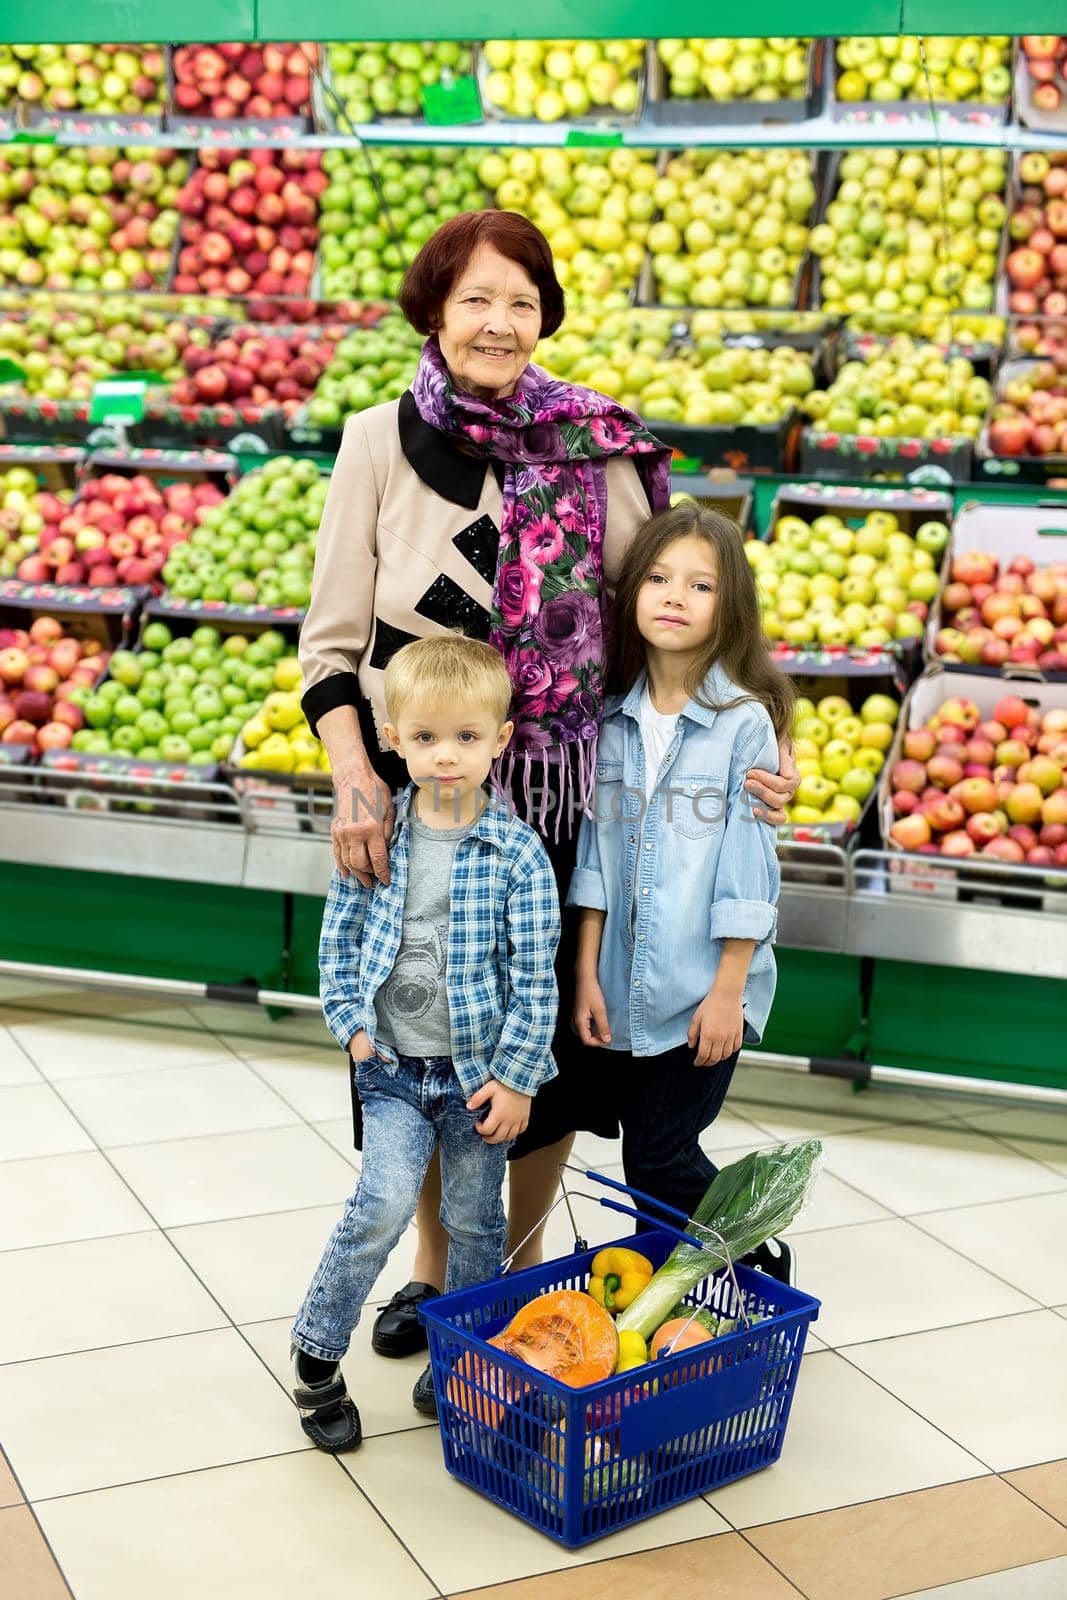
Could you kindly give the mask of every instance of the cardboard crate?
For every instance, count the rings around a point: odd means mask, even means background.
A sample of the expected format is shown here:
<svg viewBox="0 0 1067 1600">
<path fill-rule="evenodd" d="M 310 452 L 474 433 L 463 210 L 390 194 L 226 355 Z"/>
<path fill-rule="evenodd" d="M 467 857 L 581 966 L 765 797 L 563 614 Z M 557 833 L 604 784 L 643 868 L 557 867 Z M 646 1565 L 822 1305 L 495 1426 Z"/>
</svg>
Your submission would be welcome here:
<svg viewBox="0 0 1067 1600">
<path fill-rule="evenodd" d="M 1047 671 L 1020 663 L 1005 664 L 1004 668 L 949 659 L 936 651 L 935 642 L 942 623 L 942 600 L 955 558 L 966 551 L 983 550 L 995 556 L 1004 570 L 1017 556 L 1026 556 L 1040 568 L 1054 561 L 1067 561 L 1067 502 L 1038 505 L 1005 502 L 991 503 L 968 502 L 958 510 L 942 562 L 940 591 L 932 605 L 924 638 L 924 655 L 927 663 L 941 665 L 947 673 L 961 672 L 1001 679 L 1006 671 L 1013 679 L 1022 676 L 1051 681 L 1067 681 L 1067 671 Z"/>
<path fill-rule="evenodd" d="M 646 66 L 643 60 L 632 75 L 638 85 L 637 109 L 631 114 L 620 113 L 610 106 L 596 106 L 585 116 L 565 118 L 563 124 L 567 128 L 595 130 L 629 127 L 636 125 L 642 118 L 646 96 Z M 486 92 L 486 80 L 491 70 L 485 58 L 481 43 L 474 47 L 474 70 L 485 121 L 522 126 L 526 125 L 525 119 L 517 118 L 505 113 L 491 102 Z"/>
<path fill-rule="evenodd" d="M 988 424 L 979 437 L 976 454 L 976 475 L 981 479 L 1002 483 L 1023 482 L 1043 484 L 1061 488 L 1067 487 L 1067 453 L 1062 452 L 1041 456 L 1002 457 L 992 453 Z M 1053 363 L 1045 358 L 1020 357 L 1005 362 L 1000 369 L 997 384 L 997 399 L 1002 398 L 1006 384 L 1018 378 L 1031 378 L 1039 373 L 1050 374 L 1056 371 Z M 1067 375 L 1059 374 L 1054 389 L 1067 396 Z"/>
<path fill-rule="evenodd" d="M 783 515 L 795 515 L 810 523 L 823 513 L 835 513 L 851 526 L 859 526 L 871 510 L 893 511 L 902 530 L 911 534 L 926 520 L 942 520 L 951 526 L 952 500 L 949 494 L 920 488 L 868 487 L 798 482 L 780 486 L 772 508 L 768 539 L 773 542 L 775 526 Z M 772 655 L 783 670 L 820 677 L 842 672 L 851 676 L 874 678 L 901 670 L 910 680 L 921 666 L 921 642 L 918 638 L 877 649 L 855 647 L 793 646 L 775 641 Z"/>
<path fill-rule="evenodd" d="M 982 104 L 975 102 L 934 102 L 932 106 L 925 98 L 895 101 L 843 101 L 838 98 L 837 87 L 841 72 L 838 65 L 834 39 L 828 43 L 828 81 L 827 102 L 830 115 L 835 122 L 860 124 L 865 126 L 884 125 L 888 135 L 897 126 L 919 123 L 931 130 L 931 144 L 938 126 L 948 134 L 953 124 L 963 127 L 993 130 L 1006 124 L 1011 118 L 1011 96 L 996 104 Z"/>
<path fill-rule="evenodd" d="M 24 467 L 33 472 L 41 489 L 55 493 L 75 487 L 86 458 L 85 449 L 76 446 L 0 444 L 0 475 L 12 467 Z"/>
<path fill-rule="evenodd" d="M 669 90 L 669 72 L 658 53 L 654 38 L 647 42 L 646 74 L 648 87 L 646 110 L 648 120 L 658 125 L 686 127 L 708 123 L 740 127 L 768 123 L 800 123 L 818 115 L 822 109 L 826 50 L 831 41 L 812 38 L 807 45 L 808 71 L 804 92 L 796 97 L 771 101 L 748 99 L 721 101 L 709 98 L 681 99 L 672 97 Z"/>
<path fill-rule="evenodd" d="M 1062 684 L 1019 682 L 967 672 L 949 674 L 934 665 L 909 690 L 878 788 L 878 813 L 884 848 L 898 860 L 891 862 L 887 881 L 890 892 L 895 884 L 910 893 L 918 893 L 944 900 L 1036 910 L 1035 896 L 1048 886 L 1060 892 L 1046 897 L 1041 909 L 1067 911 L 1067 899 L 1061 891 L 1067 886 L 1067 870 L 999 863 L 997 872 L 967 870 L 968 857 L 950 858 L 906 852 L 890 836 L 893 820 L 891 774 L 895 762 L 902 757 L 905 732 L 919 728 L 950 698 L 964 697 L 976 703 L 984 721 L 992 717 L 995 706 L 1005 693 L 1017 694 L 1042 712 L 1057 707 L 1067 707 L 1067 686 Z"/>
<path fill-rule="evenodd" d="M 700 506 L 721 512 L 735 522 L 744 534 L 751 529 L 755 486 L 752 478 L 735 476 L 731 471 L 712 477 L 697 473 L 674 470 L 671 474 L 670 487 L 671 498 L 681 494 L 695 500 Z"/>
<path fill-rule="evenodd" d="M 25 583 L 13 578 L 0 580 L 0 625 L 28 630 L 32 622 L 41 616 L 55 617 L 62 622 L 66 632 L 80 639 L 95 639 L 109 650 L 128 644 L 134 635 L 140 611 L 149 591 L 143 588 L 117 587 L 105 589 Z"/>
<path fill-rule="evenodd" d="M 908 681 L 898 662 L 883 658 L 878 672 L 856 674 L 838 664 L 836 672 L 816 673 L 786 667 L 796 682 L 798 696 L 808 697 L 816 703 L 829 695 L 838 695 L 847 700 L 856 712 L 872 694 L 883 693 L 895 700 L 898 707 L 898 727 L 900 719 L 900 709 L 907 691 Z M 781 844 L 845 845 L 876 844 L 878 837 L 878 802 L 879 782 L 877 777 L 856 822 L 786 823 L 776 830 Z"/>
</svg>

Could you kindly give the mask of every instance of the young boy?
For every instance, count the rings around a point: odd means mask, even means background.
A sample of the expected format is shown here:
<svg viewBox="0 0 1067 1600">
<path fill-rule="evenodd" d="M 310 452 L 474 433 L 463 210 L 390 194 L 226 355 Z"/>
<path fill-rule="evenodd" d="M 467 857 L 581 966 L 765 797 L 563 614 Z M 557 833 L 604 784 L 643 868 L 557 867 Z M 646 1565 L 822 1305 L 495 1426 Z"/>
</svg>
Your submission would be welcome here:
<svg viewBox="0 0 1067 1600">
<path fill-rule="evenodd" d="M 372 1285 L 411 1219 L 429 1159 L 440 1144 L 443 1223 L 450 1236 L 446 1293 L 492 1278 L 502 1258 L 507 1226 L 501 1196 L 508 1146 L 526 1127 L 532 1094 L 557 1072 L 550 1050 L 558 1003 L 553 964 L 559 935 L 559 898 L 548 856 L 537 834 L 483 789 L 493 761 L 509 743 L 511 684 L 500 656 L 489 645 L 452 634 L 415 641 L 396 652 L 385 673 L 386 737 L 405 762 L 412 782 L 401 800 L 390 852 L 391 882 L 367 887 L 333 872 L 320 944 L 321 995 L 326 1023 L 350 1057 L 365 1119 L 361 1176 L 327 1245 L 292 1331 L 294 1394 L 304 1432 L 324 1451 L 339 1452 L 361 1444 L 361 1422 L 339 1367 Z M 412 1394 L 421 1410 L 434 1403 L 429 1366 Z"/>
</svg>

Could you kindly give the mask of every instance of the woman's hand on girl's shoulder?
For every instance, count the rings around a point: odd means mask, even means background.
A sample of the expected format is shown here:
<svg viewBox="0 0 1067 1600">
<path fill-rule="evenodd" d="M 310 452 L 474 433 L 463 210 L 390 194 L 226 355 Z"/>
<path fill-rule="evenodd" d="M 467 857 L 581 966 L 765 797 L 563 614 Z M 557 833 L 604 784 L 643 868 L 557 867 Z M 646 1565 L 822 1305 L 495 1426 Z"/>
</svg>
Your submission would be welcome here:
<svg viewBox="0 0 1067 1600">
<path fill-rule="evenodd" d="M 745 784 L 746 791 L 761 803 L 752 813 L 757 818 L 778 827 L 787 821 L 786 807 L 791 803 L 799 783 L 799 774 L 796 767 L 791 740 L 786 735 L 778 741 L 779 755 L 779 772 L 775 774 L 759 768 L 749 769 Z"/>
</svg>

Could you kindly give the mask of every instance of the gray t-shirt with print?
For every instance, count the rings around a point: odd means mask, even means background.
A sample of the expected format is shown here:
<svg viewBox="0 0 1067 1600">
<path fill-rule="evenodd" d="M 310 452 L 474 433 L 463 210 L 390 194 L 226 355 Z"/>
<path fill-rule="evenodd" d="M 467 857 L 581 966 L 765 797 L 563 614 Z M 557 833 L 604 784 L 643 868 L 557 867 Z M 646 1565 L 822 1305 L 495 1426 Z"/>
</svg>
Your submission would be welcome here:
<svg viewBox="0 0 1067 1600">
<path fill-rule="evenodd" d="M 408 874 L 401 942 L 392 972 L 376 996 L 375 1007 L 379 1034 L 398 1054 L 418 1057 L 451 1055 L 451 1033 L 446 981 L 452 866 L 457 846 L 470 832 L 473 824 L 447 828 L 430 828 L 411 813 L 408 818 L 409 838 Z"/>
</svg>

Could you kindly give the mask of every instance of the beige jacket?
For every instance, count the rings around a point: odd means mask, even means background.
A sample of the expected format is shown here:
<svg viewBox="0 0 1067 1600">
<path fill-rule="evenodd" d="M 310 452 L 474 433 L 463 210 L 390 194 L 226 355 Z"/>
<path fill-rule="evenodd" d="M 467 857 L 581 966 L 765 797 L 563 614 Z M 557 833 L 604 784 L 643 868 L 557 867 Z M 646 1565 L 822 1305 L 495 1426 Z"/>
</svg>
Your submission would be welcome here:
<svg viewBox="0 0 1067 1600">
<path fill-rule="evenodd" d="M 418 420 L 410 395 L 352 416 L 346 424 L 319 530 L 311 600 L 301 631 L 299 648 L 305 687 L 304 703 L 310 722 L 339 705 L 369 703 L 380 750 L 384 717 L 383 672 L 389 658 L 407 640 L 461 627 L 474 636 L 488 638 L 502 507 L 501 483 L 479 458 L 463 457 L 445 436 Z M 608 511 L 602 563 L 609 592 L 613 592 L 625 549 L 650 510 L 643 486 L 630 457 L 618 456 L 607 460 Z"/>
</svg>

